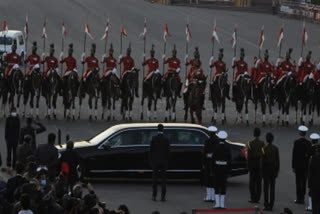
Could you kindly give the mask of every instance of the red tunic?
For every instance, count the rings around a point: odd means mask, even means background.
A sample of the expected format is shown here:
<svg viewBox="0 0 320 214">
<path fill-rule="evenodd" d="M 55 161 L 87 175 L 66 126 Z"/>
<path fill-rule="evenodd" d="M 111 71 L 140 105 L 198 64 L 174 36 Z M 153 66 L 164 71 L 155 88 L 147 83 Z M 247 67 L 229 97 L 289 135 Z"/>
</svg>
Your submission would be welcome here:
<svg viewBox="0 0 320 214">
<path fill-rule="evenodd" d="M 242 60 L 239 60 L 235 62 L 235 66 L 237 69 L 236 73 L 235 74 L 234 81 L 235 83 L 238 79 L 239 75 L 244 74 L 246 72 L 248 72 L 248 66 L 246 62 Z"/>
<path fill-rule="evenodd" d="M 6 69 L 5 76 L 9 76 L 14 65 L 16 64 L 20 65 L 21 63 L 20 56 L 18 54 L 14 53 L 10 53 L 5 56 L 5 60 L 6 60 L 8 64 Z"/>
<path fill-rule="evenodd" d="M 43 75 L 44 75 L 45 78 L 47 75 L 47 74 L 51 68 L 57 68 L 58 66 L 58 61 L 56 57 L 52 56 L 48 56 L 46 57 L 44 62 L 41 63 L 43 64 L 45 62 L 47 66 L 45 71 Z"/>
<path fill-rule="evenodd" d="M 314 81 L 318 84 L 320 83 L 320 76 L 319 71 L 314 71 L 313 73 L 313 77 Z"/>
<path fill-rule="evenodd" d="M 298 75 L 298 82 L 301 83 L 302 83 L 305 77 L 311 73 L 313 73 L 315 69 L 315 67 L 312 63 L 308 62 L 304 61 L 306 62 L 302 62 L 300 68 L 299 66 Z"/>
<path fill-rule="evenodd" d="M 187 66 L 192 65 L 190 66 L 195 66 L 195 59 L 193 59 L 189 60 L 186 64 Z M 201 65 L 201 60 L 200 62 L 200 67 Z"/>
<path fill-rule="evenodd" d="M 159 63 L 157 59 L 153 58 L 150 58 L 146 60 L 143 64 L 143 66 L 148 65 L 148 70 L 145 76 L 144 75 L 144 80 L 155 71 L 159 68 Z"/>
<path fill-rule="evenodd" d="M 123 63 L 123 70 L 121 74 L 121 79 L 127 70 L 128 71 L 132 70 L 135 66 L 134 61 L 132 57 L 125 56 L 120 59 L 120 63 Z"/>
<path fill-rule="evenodd" d="M 292 72 L 293 70 L 293 66 L 291 62 L 287 61 L 282 61 L 280 65 L 278 69 L 277 69 L 275 73 L 276 73 L 275 78 L 276 85 L 280 79 L 281 80 L 288 72 Z"/>
<path fill-rule="evenodd" d="M 34 65 L 39 64 L 39 66 L 41 62 L 40 57 L 40 56 L 36 54 L 33 54 L 29 55 L 25 62 L 26 63 L 30 63 L 29 68 L 26 74 L 26 76 L 29 76 L 31 73 L 33 69 Z"/>
<path fill-rule="evenodd" d="M 268 73 L 272 74 L 274 69 L 273 68 L 272 64 L 269 62 L 264 61 L 259 64 L 258 69 L 256 69 L 256 73 L 254 81 L 254 82 L 257 86 L 265 77 L 267 73 Z"/>
<path fill-rule="evenodd" d="M 67 75 L 72 71 L 77 68 L 77 62 L 75 58 L 71 56 L 69 56 L 65 58 L 59 63 L 66 63 L 67 68 L 66 69 L 64 72 L 63 77 Z"/>
<path fill-rule="evenodd" d="M 83 78 L 87 78 L 88 74 L 94 69 L 98 69 L 99 67 L 99 61 L 96 57 L 88 56 L 90 57 L 86 57 L 85 62 L 87 64 L 87 68 L 85 74 L 84 72 Z"/>
<path fill-rule="evenodd" d="M 203 71 L 201 67 L 199 68 L 194 67 L 196 66 L 192 66 L 188 72 L 187 75 L 187 79 L 189 83 L 189 85 L 195 83 L 197 79 L 201 78 L 205 78 L 204 77 Z"/>
<path fill-rule="evenodd" d="M 103 64 L 104 63 L 106 64 L 106 68 L 104 72 L 103 76 L 105 76 L 115 68 L 117 67 L 117 62 L 115 58 L 109 56 L 109 57 L 104 58 Z"/>
<path fill-rule="evenodd" d="M 226 66 L 225 62 L 222 61 L 222 60 L 218 60 L 214 62 L 213 62 L 211 66 L 209 67 L 214 68 L 215 66 L 215 72 L 211 80 L 211 82 L 214 82 L 217 75 L 221 74 L 225 72 L 226 72 Z"/>
<path fill-rule="evenodd" d="M 165 64 L 168 64 L 168 68 L 163 77 L 165 79 L 170 72 L 175 72 L 179 67 L 180 69 L 180 61 L 179 59 L 175 57 L 170 57 L 172 58 L 168 58 L 165 62 Z M 179 80 L 181 80 L 180 78 L 180 74 L 179 76 Z"/>
</svg>

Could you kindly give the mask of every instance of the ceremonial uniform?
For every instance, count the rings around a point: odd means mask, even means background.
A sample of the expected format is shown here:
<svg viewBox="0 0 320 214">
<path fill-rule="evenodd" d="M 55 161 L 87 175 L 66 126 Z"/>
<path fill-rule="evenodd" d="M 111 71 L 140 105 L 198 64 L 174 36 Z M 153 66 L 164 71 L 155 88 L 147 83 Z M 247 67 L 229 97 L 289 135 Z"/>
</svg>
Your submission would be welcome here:
<svg viewBox="0 0 320 214">
<path fill-rule="evenodd" d="M 47 77 L 48 74 L 49 76 L 49 72 L 51 69 L 55 69 L 58 68 L 58 61 L 56 57 L 52 56 L 47 56 L 43 62 L 41 63 L 44 64 L 42 63 L 46 63 L 47 66 L 45 71 L 43 75 L 45 76 L 43 77 Z"/>
<path fill-rule="evenodd" d="M 65 77 L 69 75 L 73 70 L 77 68 L 77 62 L 75 58 L 71 56 L 69 56 L 60 61 L 60 63 L 65 63 L 66 65 L 66 69 L 63 74 L 63 77 Z"/>
<path fill-rule="evenodd" d="M 279 67 L 276 71 L 276 78 L 275 81 L 277 86 L 281 81 L 288 73 L 288 72 L 292 72 L 293 70 L 293 66 L 291 62 L 289 61 L 285 61 L 281 62 L 281 63 Z"/>
<path fill-rule="evenodd" d="M 84 72 L 83 78 L 85 79 L 90 75 L 92 71 L 96 69 L 97 71 L 99 68 L 99 61 L 96 57 L 92 56 L 88 56 L 90 57 L 86 57 L 85 61 L 83 62 L 87 64 L 87 68 L 85 74 Z"/>
<path fill-rule="evenodd" d="M 31 74 L 33 70 L 33 67 L 37 64 L 38 64 L 40 65 L 41 61 L 40 56 L 36 54 L 32 54 L 30 55 L 29 55 L 25 62 L 25 63 L 29 63 L 29 68 L 26 74 L 26 76 L 32 75 Z"/>
<path fill-rule="evenodd" d="M 110 57 L 105 57 L 103 61 L 103 63 L 107 64 L 106 65 L 106 68 L 103 74 L 103 77 L 105 77 L 109 75 L 113 70 L 114 69 L 117 67 L 117 60 L 115 58 L 108 56 Z"/>
<path fill-rule="evenodd" d="M 7 66 L 5 74 L 6 77 L 10 76 L 11 73 L 13 69 L 13 67 L 15 64 L 19 65 L 21 64 L 21 60 L 19 55 L 15 53 L 10 53 L 5 56 L 5 61 L 7 62 Z"/>
<path fill-rule="evenodd" d="M 257 202 L 260 200 L 261 192 L 261 184 L 262 180 L 261 173 L 261 163 L 262 155 L 261 150 L 264 146 L 264 142 L 262 141 L 257 137 L 253 140 L 248 142 L 247 145 L 248 164 L 249 174 L 249 180 L 250 200 L 253 202 Z"/>
<path fill-rule="evenodd" d="M 144 77 L 144 81 L 145 81 L 151 77 L 154 72 L 158 69 L 159 69 L 159 63 L 157 59 L 153 58 L 150 58 L 148 59 L 142 64 L 143 66 L 148 65 L 148 70 L 145 76 Z"/>
<path fill-rule="evenodd" d="M 273 67 L 271 63 L 267 61 L 264 61 L 260 63 L 259 64 L 254 81 L 255 84 L 257 85 L 262 82 L 265 78 L 267 74 L 273 75 Z"/>
<path fill-rule="evenodd" d="M 168 69 L 164 75 L 163 76 L 164 81 L 167 78 L 168 74 L 173 72 L 177 72 L 178 69 L 180 69 L 180 61 L 179 59 L 175 57 L 170 57 L 172 58 L 169 58 L 165 60 L 165 64 L 168 64 Z M 181 81 L 181 79 L 180 75 L 178 75 L 179 81 Z"/>
<path fill-rule="evenodd" d="M 205 77 L 204 76 L 203 71 L 201 67 L 197 68 L 196 66 L 192 66 L 189 70 L 187 74 L 188 85 L 190 85 L 196 83 L 197 79 L 201 79 Z"/>
<path fill-rule="evenodd" d="M 212 83 L 215 81 L 216 77 L 224 73 L 225 71 L 226 73 L 226 66 L 225 62 L 221 61 L 223 60 L 218 60 L 214 62 L 213 62 L 210 67 L 213 68 L 215 67 L 216 69 L 214 74 L 211 80 L 211 84 Z"/>
<path fill-rule="evenodd" d="M 234 79 L 233 81 L 236 82 L 239 80 L 240 75 L 246 73 L 244 72 L 248 72 L 248 67 L 247 63 L 243 60 L 239 60 L 235 62 L 234 67 L 236 67 L 237 70 L 235 74 Z"/>
<path fill-rule="evenodd" d="M 120 59 L 120 63 L 123 63 L 123 69 L 121 75 L 121 80 L 124 77 L 125 73 L 132 70 L 133 68 L 134 70 L 135 64 L 133 58 L 130 56 L 125 56 Z"/>
<path fill-rule="evenodd" d="M 195 64 L 196 59 L 192 59 L 186 62 L 186 66 L 190 66 L 189 65 L 192 67 L 196 65 Z M 200 67 L 202 63 L 201 62 L 199 58 L 200 65 Z"/>
<path fill-rule="evenodd" d="M 298 81 L 300 84 L 304 82 L 309 75 L 314 72 L 315 68 L 315 66 L 310 62 L 309 62 L 306 61 L 301 63 L 301 66 L 299 66 L 298 75 Z"/>
</svg>

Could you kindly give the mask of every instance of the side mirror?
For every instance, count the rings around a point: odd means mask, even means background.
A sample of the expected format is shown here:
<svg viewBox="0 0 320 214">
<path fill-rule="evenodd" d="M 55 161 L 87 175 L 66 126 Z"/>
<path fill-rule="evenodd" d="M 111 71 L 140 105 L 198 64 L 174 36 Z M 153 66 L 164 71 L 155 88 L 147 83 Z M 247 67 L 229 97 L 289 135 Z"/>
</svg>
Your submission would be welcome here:
<svg viewBox="0 0 320 214">
<path fill-rule="evenodd" d="M 106 150 L 107 151 L 111 149 L 111 147 L 108 142 L 103 145 L 104 150 Z"/>
</svg>

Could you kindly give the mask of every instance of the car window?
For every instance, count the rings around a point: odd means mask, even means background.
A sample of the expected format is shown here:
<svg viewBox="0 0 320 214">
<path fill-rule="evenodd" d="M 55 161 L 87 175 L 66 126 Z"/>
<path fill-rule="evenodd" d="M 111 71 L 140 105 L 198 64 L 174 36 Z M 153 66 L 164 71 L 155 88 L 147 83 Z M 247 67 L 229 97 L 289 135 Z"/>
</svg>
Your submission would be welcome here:
<svg viewBox="0 0 320 214">
<path fill-rule="evenodd" d="M 18 36 L 19 44 L 19 45 L 23 45 L 24 43 L 23 36 L 22 35 Z"/>
<path fill-rule="evenodd" d="M 169 131 L 165 131 L 165 136 L 167 136 L 169 140 L 170 144 L 187 145 L 199 145 L 203 144 L 206 138 L 205 134 L 201 133 L 203 132 L 192 130 L 167 130 Z"/>
<path fill-rule="evenodd" d="M 128 130 L 117 134 L 109 139 L 108 142 L 111 147 L 123 146 L 140 145 L 141 145 L 147 142 L 148 137 L 145 132 L 137 130 Z"/>
<path fill-rule="evenodd" d="M 0 36 L 0 45 L 4 45 L 4 44 L 8 45 L 12 45 L 13 40 L 12 39 L 11 37 L 5 37 L 5 39 L 4 39 L 3 35 L 1 38 Z"/>
</svg>

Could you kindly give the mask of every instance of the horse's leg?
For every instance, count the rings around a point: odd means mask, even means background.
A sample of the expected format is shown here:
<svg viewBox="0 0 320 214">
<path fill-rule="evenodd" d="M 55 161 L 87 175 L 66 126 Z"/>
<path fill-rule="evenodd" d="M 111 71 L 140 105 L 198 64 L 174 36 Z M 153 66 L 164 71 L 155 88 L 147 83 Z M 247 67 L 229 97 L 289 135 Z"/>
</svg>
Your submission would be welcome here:
<svg viewBox="0 0 320 214">
<path fill-rule="evenodd" d="M 223 98 L 221 108 L 223 118 L 222 121 L 223 126 L 225 124 L 227 120 L 226 119 L 225 109 L 225 105 L 226 101 L 225 98 Z"/>
<path fill-rule="evenodd" d="M 148 98 L 148 105 L 147 116 L 150 123 L 151 121 L 151 111 L 152 103 L 152 99 L 149 95 Z"/>
<path fill-rule="evenodd" d="M 23 119 L 25 116 L 26 108 L 28 100 L 29 94 L 29 93 L 24 91 L 23 98 L 23 102 L 24 106 L 22 114 Z"/>
<path fill-rule="evenodd" d="M 177 98 L 173 98 L 175 99 L 172 99 L 171 107 L 172 111 L 171 109 L 172 115 L 172 121 L 175 122 L 176 122 L 176 104 Z"/>
<path fill-rule="evenodd" d="M 114 114 L 116 106 L 116 100 L 114 97 L 112 100 L 112 103 L 111 114 L 113 122 L 115 119 L 115 115 Z"/>
<path fill-rule="evenodd" d="M 75 120 L 75 113 L 76 115 L 75 106 L 75 97 L 73 97 L 71 101 L 72 107 L 72 119 Z M 71 104 L 70 107 L 71 109 Z"/>
<path fill-rule="evenodd" d="M 53 113 L 54 119 L 57 119 L 56 113 L 57 114 L 56 110 L 57 104 L 58 94 L 55 94 L 53 98 L 53 104 L 52 102 L 53 108 Z"/>
<path fill-rule="evenodd" d="M 191 123 L 194 124 L 195 122 L 194 116 L 194 112 L 191 106 L 189 109 L 191 119 Z"/>
<path fill-rule="evenodd" d="M 262 100 L 261 102 L 261 106 L 262 118 L 262 123 L 264 127 L 266 124 L 266 104 L 265 100 Z"/>
<path fill-rule="evenodd" d="M 132 113 L 131 115 L 132 111 L 134 98 L 133 95 L 130 99 L 129 106 L 129 121 L 132 121 Z"/>
<path fill-rule="evenodd" d="M 157 100 L 159 99 L 155 98 L 154 103 L 154 120 L 157 120 Z"/>
<path fill-rule="evenodd" d="M 33 112 L 34 108 L 33 110 L 34 106 L 34 96 L 32 93 L 30 96 L 30 104 L 29 102 L 30 108 L 30 112 L 32 116 L 33 114 Z"/>
<path fill-rule="evenodd" d="M 97 115 L 98 117 L 98 96 L 95 96 L 95 120 L 99 119 L 98 118 Z"/>
<path fill-rule="evenodd" d="M 17 111 L 17 114 L 20 114 L 20 103 L 21 95 L 19 92 L 17 95 L 17 103 L 16 107 Z"/>
<path fill-rule="evenodd" d="M 142 93 L 141 97 L 142 95 L 141 100 L 141 107 L 140 120 L 143 120 L 144 116 L 143 115 L 143 111 L 144 101 L 144 97 Z"/>
<path fill-rule="evenodd" d="M 39 108 L 40 96 L 39 94 L 36 98 L 36 118 L 39 119 Z"/>
<path fill-rule="evenodd" d="M 92 120 L 92 112 L 93 114 L 92 110 L 93 112 L 92 103 L 92 97 L 90 94 L 88 100 L 89 115 L 89 120 Z"/>
<path fill-rule="evenodd" d="M 78 119 L 80 119 L 81 110 L 82 102 L 82 97 L 80 94 L 79 99 L 79 106 Z"/>
<path fill-rule="evenodd" d="M 166 100 L 166 106 L 165 110 L 166 110 L 165 116 L 165 120 L 163 121 L 168 122 L 169 114 L 169 98 L 167 95 Z"/>
<path fill-rule="evenodd" d="M 250 100 L 246 99 L 245 102 L 245 107 L 246 121 L 247 126 L 249 126 L 249 121 L 248 108 L 248 101 Z"/>
</svg>

